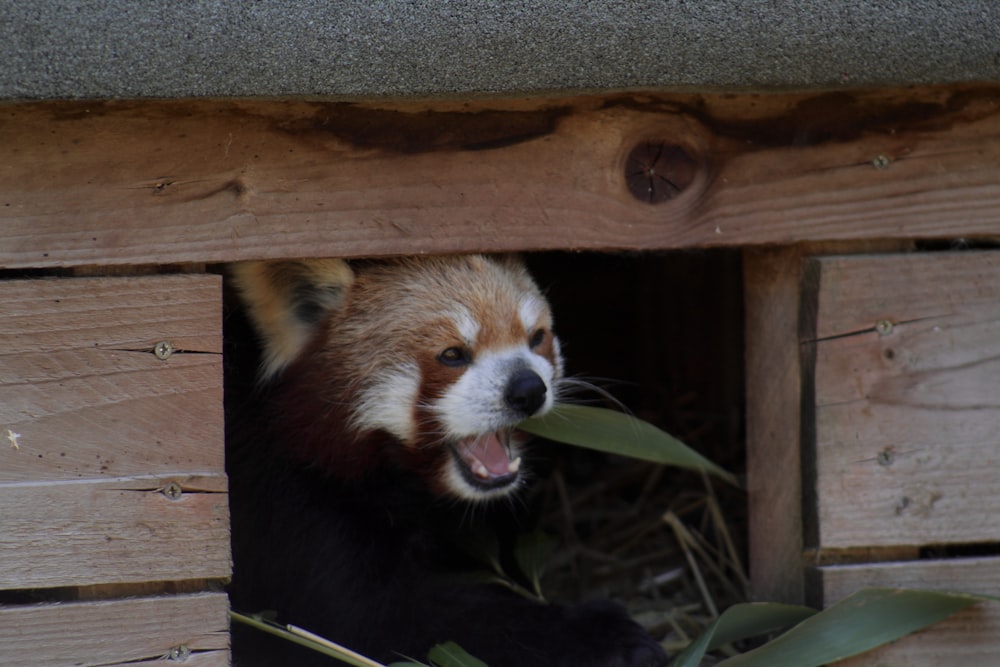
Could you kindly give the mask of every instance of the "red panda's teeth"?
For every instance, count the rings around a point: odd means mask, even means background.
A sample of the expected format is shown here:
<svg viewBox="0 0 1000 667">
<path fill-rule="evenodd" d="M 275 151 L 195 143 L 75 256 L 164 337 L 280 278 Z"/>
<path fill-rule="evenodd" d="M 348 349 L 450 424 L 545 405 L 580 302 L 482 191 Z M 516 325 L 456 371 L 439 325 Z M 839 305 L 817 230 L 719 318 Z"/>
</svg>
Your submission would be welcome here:
<svg viewBox="0 0 1000 667">
<path fill-rule="evenodd" d="M 489 479 L 489 473 L 486 467 L 482 463 L 477 461 L 472 468 L 472 472 L 478 477 L 482 479 Z"/>
<path fill-rule="evenodd" d="M 508 467 L 508 471 L 512 474 L 516 474 L 519 470 L 522 460 L 520 456 L 510 461 Z"/>
</svg>

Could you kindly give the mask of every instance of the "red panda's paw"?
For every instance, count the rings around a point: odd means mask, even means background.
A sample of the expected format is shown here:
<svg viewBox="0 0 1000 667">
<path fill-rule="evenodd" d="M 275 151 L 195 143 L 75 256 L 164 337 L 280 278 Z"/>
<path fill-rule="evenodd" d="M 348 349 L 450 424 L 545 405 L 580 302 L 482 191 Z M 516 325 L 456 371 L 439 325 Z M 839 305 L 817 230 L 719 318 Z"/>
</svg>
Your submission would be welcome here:
<svg viewBox="0 0 1000 667">
<path fill-rule="evenodd" d="M 619 604 L 605 600 L 596 600 L 566 609 L 567 619 L 571 628 L 566 637 L 572 643 L 558 663 L 562 667 L 661 667 L 667 664 L 668 656 L 662 647 L 639 625 L 629 617 L 625 609 Z"/>
</svg>

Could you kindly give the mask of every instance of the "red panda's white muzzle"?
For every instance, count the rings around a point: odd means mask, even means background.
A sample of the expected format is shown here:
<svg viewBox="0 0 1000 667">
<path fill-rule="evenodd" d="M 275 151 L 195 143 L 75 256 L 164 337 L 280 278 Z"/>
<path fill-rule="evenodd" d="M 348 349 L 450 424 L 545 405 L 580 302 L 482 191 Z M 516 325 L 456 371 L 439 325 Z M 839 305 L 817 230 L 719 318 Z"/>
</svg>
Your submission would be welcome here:
<svg viewBox="0 0 1000 667">
<path fill-rule="evenodd" d="M 551 407 L 553 399 L 551 387 L 554 380 L 554 368 L 546 359 L 530 352 L 525 346 L 482 354 L 436 403 L 436 412 L 440 423 L 448 437 L 452 460 L 446 478 L 452 492 L 466 499 L 475 501 L 502 496 L 514 490 L 522 478 L 520 451 L 528 436 L 516 430 L 516 424 L 527 417 L 545 412 Z"/>
<path fill-rule="evenodd" d="M 435 404 L 438 420 L 449 437 L 445 438 L 451 451 L 451 461 L 445 474 L 448 488 L 458 496 L 475 501 L 503 496 L 517 488 L 524 476 L 521 466 L 521 449 L 529 437 L 516 429 L 517 423 L 530 416 L 547 412 L 552 406 L 556 368 L 545 358 L 533 353 L 526 345 L 483 353 Z"/>
</svg>

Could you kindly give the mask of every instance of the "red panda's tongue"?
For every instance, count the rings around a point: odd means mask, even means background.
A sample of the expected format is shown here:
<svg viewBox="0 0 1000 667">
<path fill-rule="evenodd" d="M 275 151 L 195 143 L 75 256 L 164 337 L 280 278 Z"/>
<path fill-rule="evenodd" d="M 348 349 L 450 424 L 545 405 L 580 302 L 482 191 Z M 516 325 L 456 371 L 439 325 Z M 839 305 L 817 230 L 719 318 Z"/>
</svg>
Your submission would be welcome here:
<svg viewBox="0 0 1000 667">
<path fill-rule="evenodd" d="M 509 475 L 517 472 L 520 460 L 510 461 L 506 439 L 510 436 L 505 432 L 496 432 L 467 438 L 456 444 L 456 451 L 472 473 L 479 478 L 486 479 Z"/>
</svg>

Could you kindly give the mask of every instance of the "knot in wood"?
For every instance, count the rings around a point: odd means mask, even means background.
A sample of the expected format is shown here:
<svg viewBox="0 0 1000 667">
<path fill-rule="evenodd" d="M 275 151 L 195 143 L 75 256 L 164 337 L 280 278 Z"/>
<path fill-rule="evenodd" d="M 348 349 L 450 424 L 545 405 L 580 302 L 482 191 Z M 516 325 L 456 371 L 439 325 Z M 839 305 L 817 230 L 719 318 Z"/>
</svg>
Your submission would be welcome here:
<svg viewBox="0 0 1000 667">
<path fill-rule="evenodd" d="M 694 180 L 698 163 L 681 147 L 665 141 L 648 141 L 639 144 L 632 150 L 626 160 L 625 169 L 625 176 L 628 189 L 636 199 L 653 204 L 665 202 L 681 194 Z"/>
<path fill-rule="evenodd" d="M 876 459 L 879 465 L 884 466 L 889 466 L 893 464 L 895 460 L 895 450 L 891 447 L 887 447 L 879 452 Z"/>
</svg>

